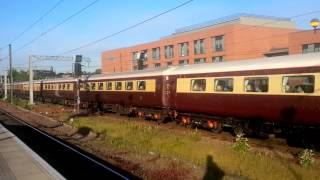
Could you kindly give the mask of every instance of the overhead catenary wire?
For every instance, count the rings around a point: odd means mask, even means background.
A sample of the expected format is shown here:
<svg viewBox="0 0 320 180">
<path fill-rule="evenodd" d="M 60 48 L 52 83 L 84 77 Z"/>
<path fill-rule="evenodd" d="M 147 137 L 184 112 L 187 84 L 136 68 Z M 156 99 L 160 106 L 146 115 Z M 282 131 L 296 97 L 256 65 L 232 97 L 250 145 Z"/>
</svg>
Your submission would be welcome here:
<svg viewBox="0 0 320 180">
<path fill-rule="evenodd" d="M 7 47 L 7 44 L 11 44 L 13 43 L 20 38 L 27 32 L 31 29 L 42 20 L 62 3 L 65 0 L 60 0 L 56 3 L 41 16 L 35 21 L 31 24 L 19 34 L 15 37 L 8 43 L 5 45 L 3 45 L 0 49 L 4 49 L 3 48 Z"/>
<path fill-rule="evenodd" d="M 185 5 L 189 3 L 194 0 L 190 0 L 192 1 L 188 1 L 178 6 L 168 10 L 155 16 L 154 16 L 143 21 L 128 27 L 123 29 L 119 31 L 106 36 L 88 43 L 70 50 L 64 52 L 59 55 L 67 54 L 90 46 L 100 42 L 104 40 L 112 37 L 126 31 L 136 27 L 147 22 L 160 16 L 178 8 Z M 262 27 L 269 24 L 275 23 L 278 21 L 276 20 L 272 20 L 267 22 L 252 26 L 243 28 L 236 30 L 232 30 L 226 33 L 232 33 L 237 31 L 241 31 L 253 28 Z M 312 11 L 305 13 L 304 13 L 289 17 L 291 19 L 313 14 L 320 13 L 320 10 L 315 10 L 317 11 Z"/>
<path fill-rule="evenodd" d="M 153 16 L 149 18 L 135 24 L 125 28 L 121 30 L 108 35 L 90 42 L 78 47 L 64 52 L 59 55 L 61 55 L 70 53 L 87 47 L 98 43 L 104 40 L 112 37 L 129 30 L 141 25 L 147 22 L 157 18 L 163 15 L 173 11 L 190 3 L 195 0 L 189 0 L 179 5 L 169 9 L 159 14 Z"/>
<path fill-rule="evenodd" d="M 11 44 L 17 40 L 21 37 L 27 32 L 31 29 L 37 24 L 41 21 L 49 14 L 61 4 L 64 0 L 60 0 L 56 3 L 48 10 L 40 17 L 34 22 L 30 25 L 23 31 L 13 39 L 10 43 Z"/>
<path fill-rule="evenodd" d="M 56 29 L 63 24 L 67 22 L 78 15 L 95 4 L 101 0 L 94 0 L 94 1 L 90 3 L 84 7 L 74 13 L 63 20 L 59 23 L 53 26 L 46 31 L 37 36 L 31 40 L 20 47 L 13 52 L 16 53 L 21 50 L 33 43 L 42 37 L 46 35 L 52 31 Z"/>
</svg>

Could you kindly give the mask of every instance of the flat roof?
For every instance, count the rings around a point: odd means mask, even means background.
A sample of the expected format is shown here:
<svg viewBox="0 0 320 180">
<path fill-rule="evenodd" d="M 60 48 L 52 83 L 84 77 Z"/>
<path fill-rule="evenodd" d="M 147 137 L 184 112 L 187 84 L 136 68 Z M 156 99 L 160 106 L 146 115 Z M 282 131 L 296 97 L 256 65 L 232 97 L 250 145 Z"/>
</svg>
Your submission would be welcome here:
<svg viewBox="0 0 320 180">
<path fill-rule="evenodd" d="M 241 17 L 248 17 L 260 19 L 264 19 L 278 21 L 293 21 L 289 18 L 277 17 L 271 16 L 259 15 L 244 13 L 239 13 L 235 14 L 212 20 L 197 24 L 184 27 L 176 29 L 174 33 L 172 34 L 178 34 L 191 31 L 208 27 L 226 23 L 240 20 Z"/>
</svg>

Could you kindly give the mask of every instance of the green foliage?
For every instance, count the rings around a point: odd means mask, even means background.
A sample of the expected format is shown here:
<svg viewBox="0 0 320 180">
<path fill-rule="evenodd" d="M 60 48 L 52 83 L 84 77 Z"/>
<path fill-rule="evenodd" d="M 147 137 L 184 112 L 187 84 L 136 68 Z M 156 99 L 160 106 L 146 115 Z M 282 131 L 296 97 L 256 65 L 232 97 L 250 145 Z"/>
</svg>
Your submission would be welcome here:
<svg viewBox="0 0 320 180">
<path fill-rule="evenodd" d="M 16 82 L 28 81 L 29 79 L 28 72 L 23 70 L 18 71 L 17 69 L 13 69 L 12 72 L 13 76 L 13 80 Z"/>
<path fill-rule="evenodd" d="M 299 158 L 299 162 L 302 167 L 310 167 L 314 162 L 314 157 L 313 159 L 314 154 L 312 150 L 308 149 L 306 149 L 300 153 Z"/>
<path fill-rule="evenodd" d="M 139 120 L 133 120 L 119 119 L 119 117 L 107 116 L 89 116 L 87 117 L 76 117 L 72 125 L 79 128 L 84 127 L 91 127 L 92 131 L 98 134 L 98 138 L 106 150 L 125 152 L 133 152 L 138 157 L 146 154 L 152 154 L 158 157 L 171 157 L 188 162 L 194 163 L 195 167 L 200 166 L 204 167 L 207 166 L 206 156 L 212 155 L 215 163 L 226 173 L 225 179 L 235 179 L 239 176 L 245 179 L 292 179 L 296 178 L 296 174 L 300 174 L 303 179 L 320 179 L 319 163 L 315 162 L 313 166 L 309 168 L 303 168 L 299 165 L 291 162 L 282 157 L 276 158 L 270 157 L 264 153 L 256 154 L 256 150 L 249 153 L 244 153 L 240 155 L 230 148 L 229 143 L 213 138 L 207 137 L 200 131 L 193 129 L 178 130 L 169 128 L 165 125 L 154 125 L 148 122 L 146 123 Z M 246 142 L 238 144 L 247 144 L 243 135 L 237 141 L 240 142 Z M 250 146 L 245 146 L 246 150 Z M 227 177 L 231 173 L 231 178 Z"/>
<path fill-rule="evenodd" d="M 202 140 L 201 139 L 201 137 L 197 129 L 193 130 L 190 130 L 190 131 L 189 135 L 191 140 L 195 142 Z"/>
<path fill-rule="evenodd" d="M 236 140 L 234 144 L 233 145 L 233 149 L 241 153 L 244 153 L 248 151 L 250 147 L 248 143 L 247 144 L 248 140 L 248 139 L 244 137 L 243 138 L 244 134 L 241 133 L 241 134 L 236 135 Z"/>
</svg>

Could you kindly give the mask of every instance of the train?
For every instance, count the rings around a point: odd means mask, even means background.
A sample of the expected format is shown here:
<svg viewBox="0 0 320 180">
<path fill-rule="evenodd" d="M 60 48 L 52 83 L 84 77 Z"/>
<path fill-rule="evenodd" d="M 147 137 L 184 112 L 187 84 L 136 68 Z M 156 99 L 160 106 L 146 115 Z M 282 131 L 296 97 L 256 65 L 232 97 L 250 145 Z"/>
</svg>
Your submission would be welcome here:
<svg viewBox="0 0 320 180">
<path fill-rule="evenodd" d="M 78 102 L 82 108 L 94 107 L 100 110 L 110 111 L 134 116 L 143 117 L 161 122 L 172 121 L 191 127 L 201 127 L 216 132 L 221 132 L 223 127 L 232 127 L 235 133 L 243 133 L 248 134 L 266 132 L 271 133 L 299 128 L 320 128 L 320 53 L 294 55 L 212 63 L 177 66 L 172 66 L 161 69 L 151 69 L 128 72 L 95 75 L 79 78 L 68 78 L 34 81 L 34 98 L 39 101 L 73 105 Z M 20 82 L 13 85 L 14 96 L 29 98 L 29 82 Z M 3 85 L 0 93 L 3 93 Z"/>
</svg>

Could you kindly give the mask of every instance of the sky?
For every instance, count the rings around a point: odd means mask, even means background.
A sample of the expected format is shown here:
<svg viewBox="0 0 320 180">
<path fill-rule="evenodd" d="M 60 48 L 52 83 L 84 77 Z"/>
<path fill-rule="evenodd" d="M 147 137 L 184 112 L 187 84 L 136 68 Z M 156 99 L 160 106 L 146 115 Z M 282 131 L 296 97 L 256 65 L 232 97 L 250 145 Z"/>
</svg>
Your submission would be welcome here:
<svg viewBox="0 0 320 180">
<path fill-rule="evenodd" d="M 29 55 L 57 55 L 113 33 L 137 23 L 181 4 L 188 0 L 140 0 L 136 1 L 122 0 L 110 1 L 112 0 L 100 0 L 96 3 L 84 11 L 52 31 L 46 34 L 33 43 L 17 52 L 15 51 L 36 37 L 45 32 L 76 12 L 96 0 L 63 0 L 58 6 L 31 29 L 18 39 L 12 43 L 13 55 L 13 66 L 20 69 L 27 69 Z M 298 28 L 303 29 L 311 29 L 309 23 L 312 18 L 320 18 L 320 10 L 318 0 L 263 0 L 195 0 L 187 5 L 159 17 L 140 26 L 107 39 L 101 42 L 83 49 L 64 55 L 69 57 L 78 54 L 91 58 L 90 68 L 84 70 L 92 70 L 100 68 L 101 60 L 101 52 L 108 50 L 154 41 L 173 33 L 175 29 L 219 18 L 238 13 L 247 13 L 261 15 L 291 18 L 301 14 L 317 11 L 319 12 L 299 17 L 293 19 L 296 23 Z M 0 51 L 0 58 L 8 56 L 8 47 L 4 47 L 8 44 L 58 2 L 60 0 L 0 0 L 0 47 L 3 47 Z M 46 61 L 33 63 L 40 69 L 48 69 L 51 65 L 57 72 L 71 72 L 72 68 L 72 62 L 63 62 Z M 8 59 L 4 59 L 0 61 L 0 74 L 8 65 Z"/>
</svg>

